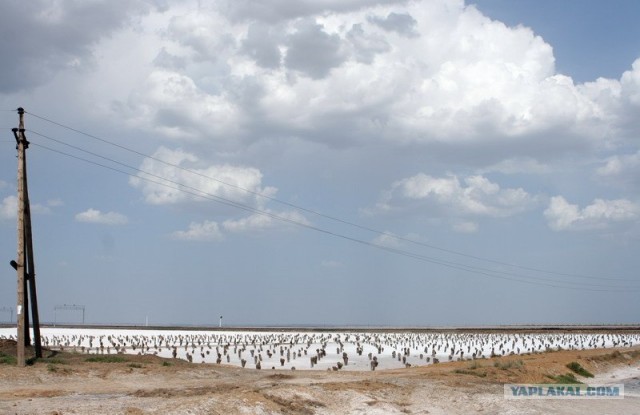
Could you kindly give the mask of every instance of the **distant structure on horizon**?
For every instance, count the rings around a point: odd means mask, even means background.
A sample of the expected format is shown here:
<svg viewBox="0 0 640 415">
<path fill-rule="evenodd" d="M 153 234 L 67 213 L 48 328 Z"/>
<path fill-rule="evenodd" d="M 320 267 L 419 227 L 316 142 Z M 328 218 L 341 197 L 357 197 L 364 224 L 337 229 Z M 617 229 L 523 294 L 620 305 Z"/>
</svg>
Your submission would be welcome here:
<svg viewBox="0 0 640 415">
<path fill-rule="evenodd" d="M 222 323 L 223 317 L 224 316 L 220 315 L 219 320 L 219 328 L 222 328 Z"/>
</svg>

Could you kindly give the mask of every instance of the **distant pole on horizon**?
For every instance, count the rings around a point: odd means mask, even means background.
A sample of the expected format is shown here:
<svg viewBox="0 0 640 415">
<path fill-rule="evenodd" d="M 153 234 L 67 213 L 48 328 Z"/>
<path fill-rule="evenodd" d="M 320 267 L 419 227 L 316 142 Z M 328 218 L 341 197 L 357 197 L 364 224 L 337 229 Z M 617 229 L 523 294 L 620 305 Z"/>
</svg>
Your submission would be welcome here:
<svg viewBox="0 0 640 415">
<path fill-rule="evenodd" d="M 224 316 L 220 315 L 219 322 L 219 328 L 222 328 L 222 323 L 223 317 Z"/>
<path fill-rule="evenodd" d="M 85 308 L 87 308 L 83 305 L 78 305 L 74 304 L 68 305 L 69 304 L 65 304 L 61 305 L 58 305 L 54 306 L 54 327 L 56 326 L 57 320 L 57 311 L 60 310 L 69 310 L 82 311 L 82 325 L 86 324 L 85 323 Z"/>
</svg>

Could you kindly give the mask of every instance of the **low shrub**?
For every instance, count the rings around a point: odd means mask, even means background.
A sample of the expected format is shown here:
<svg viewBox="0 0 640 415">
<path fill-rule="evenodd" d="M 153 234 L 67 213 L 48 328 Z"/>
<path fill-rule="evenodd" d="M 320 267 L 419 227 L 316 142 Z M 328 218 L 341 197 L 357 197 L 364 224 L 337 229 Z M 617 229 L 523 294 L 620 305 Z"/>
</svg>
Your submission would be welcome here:
<svg viewBox="0 0 640 415">
<path fill-rule="evenodd" d="M 16 358 L 13 356 L 7 355 L 3 353 L 0 353 L 0 364 L 16 364 Z"/>
<path fill-rule="evenodd" d="M 558 384 L 580 384 L 584 383 L 576 379 L 575 375 L 572 373 L 568 373 L 564 375 L 555 376 L 554 378 Z"/>
<path fill-rule="evenodd" d="M 99 355 L 97 356 L 93 356 L 86 359 L 84 360 L 87 362 L 112 363 L 120 363 L 128 361 L 124 358 L 119 356 L 105 355 Z"/>
<path fill-rule="evenodd" d="M 584 368 L 577 362 L 571 362 L 565 366 L 575 373 L 584 377 L 586 377 L 591 378 L 595 376 L 590 372 Z"/>
<path fill-rule="evenodd" d="M 505 370 L 513 368 L 519 368 L 523 367 L 524 364 L 521 359 L 516 361 L 512 360 L 513 361 L 502 362 L 496 361 L 493 366 L 502 370 Z"/>
</svg>

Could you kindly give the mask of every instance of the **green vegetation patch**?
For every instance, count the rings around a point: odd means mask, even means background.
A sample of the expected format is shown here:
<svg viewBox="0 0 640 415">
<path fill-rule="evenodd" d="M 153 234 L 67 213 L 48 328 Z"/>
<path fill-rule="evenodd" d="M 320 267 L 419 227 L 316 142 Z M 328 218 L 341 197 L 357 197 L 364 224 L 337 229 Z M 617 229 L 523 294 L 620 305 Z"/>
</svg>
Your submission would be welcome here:
<svg viewBox="0 0 640 415">
<path fill-rule="evenodd" d="M 85 361 L 88 362 L 111 363 L 120 363 L 128 361 L 123 357 L 119 356 L 107 355 L 96 355 L 98 356 L 93 356 L 86 359 Z"/>
<path fill-rule="evenodd" d="M 592 378 L 594 375 L 583 367 L 577 362 L 571 362 L 565 366 L 575 373 L 584 377 Z"/>
<path fill-rule="evenodd" d="M 44 362 L 52 364 L 68 364 L 67 361 L 64 360 L 59 358 L 47 358 L 43 359 Z"/>
<path fill-rule="evenodd" d="M 13 356 L 7 355 L 3 353 L 0 352 L 0 364 L 16 364 L 16 358 Z"/>
<path fill-rule="evenodd" d="M 572 373 L 568 373 L 564 375 L 555 376 L 554 378 L 557 383 L 562 384 L 580 384 L 584 383 L 576 379 L 575 375 Z"/>
<path fill-rule="evenodd" d="M 498 361 L 494 362 L 494 367 L 503 370 L 514 368 L 518 369 L 523 367 L 524 365 L 523 361 L 521 360 L 514 361 L 512 360 L 513 361 L 502 362 Z"/>
</svg>

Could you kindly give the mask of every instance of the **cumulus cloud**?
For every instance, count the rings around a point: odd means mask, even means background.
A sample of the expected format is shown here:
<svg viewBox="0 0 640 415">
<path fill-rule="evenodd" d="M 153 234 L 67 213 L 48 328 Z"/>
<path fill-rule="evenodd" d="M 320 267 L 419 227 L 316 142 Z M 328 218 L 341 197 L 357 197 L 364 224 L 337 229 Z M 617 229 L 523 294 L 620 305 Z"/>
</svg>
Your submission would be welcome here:
<svg viewBox="0 0 640 415">
<path fill-rule="evenodd" d="M 88 2 L 69 1 L 65 2 L 42 0 L 34 0 L 25 2 L 7 2 L 3 4 L 0 16 L 0 25 L 6 35 L 0 36 L 0 48 L 7 56 L 11 56 L 11 63 L 0 66 L 0 92 L 13 92 L 38 86 L 51 80 L 59 71 L 70 68 L 80 70 L 90 67 L 93 63 L 92 47 L 102 38 L 107 36 L 127 22 L 131 17 L 147 13 L 151 10 L 149 2 L 134 0 L 100 0 Z M 11 32 L 17 36 L 8 36 Z M 28 35 L 18 35 L 26 32 Z"/>
<path fill-rule="evenodd" d="M 200 6 L 196 12 L 188 8 L 174 8 L 161 19 L 165 45 L 158 49 L 157 66 L 122 105 L 120 114 L 138 127 L 178 140 L 217 140 L 232 149 L 247 143 L 278 137 L 292 137 L 343 146 L 383 142 L 402 145 L 413 143 L 452 146 L 463 143 L 498 145 L 506 158 L 522 157 L 522 150 L 534 145 L 543 158 L 613 140 L 610 132 L 628 128 L 638 101 L 640 62 L 618 80 L 600 80 L 576 86 L 571 78 L 556 72 L 552 47 L 530 29 L 522 26 L 511 27 L 489 19 L 474 7 L 457 0 L 398 2 L 365 1 L 261 2 L 246 0 Z"/>
<path fill-rule="evenodd" d="M 505 217 L 519 213 L 531 208 L 537 203 L 537 198 L 529 194 L 521 188 L 512 188 L 502 189 L 499 185 L 480 175 L 466 177 L 462 181 L 456 176 L 434 177 L 422 173 L 395 182 L 377 206 L 377 211 L 403 209 L 412 204 L 414 209 L 431 209 L 435 208 L 443 215 L 450 215 L 456 217 L 474 216 Z M 474 230 L 468 225 L 459 225 L 460 229 Z"/>
<path fill-rule="evenodd" d="M 208 13 L 201 11 L 191 11 L 187 13 L 173 16 L 170 21 L 167 30 L 167 35 L 192 51 L 196 60 L 209 60 L 216 61 L 220 55 L 220 52 L 228 47 L 235 47 L 235 40 L 229 31 L 226 23 L 223 17 L 217 13 Z"/>
<path fill-rule="evenodd" d="M 374 238 L 372 242 L 377 245 L 389 248 L 401 248 L 402 246 L 401 241 L 392 234 L 390 233 L 383 233 Z"/>
<path fill-rule="evenodd" d="M 188 230 L 184 231 L 177 231 L 172 234 L 174 238 L 182 240 L 193 241 L 215 241 L 222 240 L 224 237 L 217 222 L 213 221 L 205 221 L 201 223 L 192 222 L 189 226 Z"/>
<path fill-rule="evenodd" d="M 162 48 L 156 57 L 153 62 L 155 66 L 165 69 L 170 70 L 179 70 L 184 69 L 187 61 L 185 57 L 175 55 L 168 51 L 166 47 L 162 47 Z"/>
<path fill-rule="evenodd" d="M 144 84 L 130 99 L 124 106 L 115 106 L 122 112 L 128 114 L 127 119 L 131 125 L 164 135 L 170 138 L 189 141 L 200 139 L 207 136 L 211 136 L 221 140 L 229 140 L 237 134 L 243 115 L 241 109 L 230 98 L 227 92 L 209 93 L 198 87 L 192 78 L 182 73 L 164 68 L 158 68 L 149 74 Z"/>
<path fill-rule="evenodd" d="M 621 91 L 625 100 L 636 107 L 640 106 L 640 57 L 633 62 L 631 70 L 625 71 L 621 78 Z"/>
<path fill-rule="evenodd" d="M 93 209 L 91 208 L 87 210 L 79 213 L 75 215 L 75 219 L 79 222 L 100 224 L 107 225 L 122 225 L 128 223 L 128 219 L 125 215 L 115 212 L 110 212 L 104 213 L 99 210 Z"/>
<path fill-rule="evenodd" d="M 153 154 L 152 158 L 144 159 L 139 169 L 149 174 L 139 173 L 137 177 L 132 177 L 129 182 L 133 187 L 141 190 L 147 203 L 158 205 L 208 200 L 212 198 L 219 197 L 233 202 L 247 204 L 253 207 L 263 206 L 266 200 L 257 194 L 272 197 L 276 194 L 276 189 L 272 187 L 262 187 L 262 174 L 257 168 L 226 165 L 216 165 L 200 168 L 196 167 L 200 160 L 194 155 L 182 150 L 172 150 L 162 147 Z M 193 194 L 202 194 L 204 198 L 197 197 Z M 144 176 L 152 181 L 143 180 Z"/>
<path fill-rule="evenodd" d="M 640 151 L 633 154 L 625 154 L 612 156 L 606 159 L 603 166 L 599 167 L 597 171 L 598 176 L 611 183 L 617 185 L 627 186 L 633 189 L 640 189 Z"/>
<path fill-rule="evenodd" d="M 394 32 L 409 37 L 415 37 L 419 35 L 416 30 L 417 22 L 409 13 L 399 13 L 391 12 L 386 17 L 372 16 L 368 18 L 369 21 L 387 31 Z"/>
<path fill-rule="evenodd" d="M 220 223 L 209 220 L 200 223 L 192 221 L 188 230 L 173 232 L 175 239 L 190 240 L 221 240 L 225 233 L 239 233 L 253 231 L 261 231 L 296 224 L 310 225 L 310 222 L 298 211 L 274 211 L 266 207 L 266 202 L 275 196 L 277 189 L 262 186 L 262 174 L 258 169 L 250 167 L 242 167 L 225 164 L 198 168 L 200 161 L 195 155 L 179 149 L 173 150 L 161 147 L 153 156 L 144 160 L 140 166 L 141 173 L 129 180 L 133 187 L 140 189 L 146 202 L 155 205 L 171 205 L 215 200 L 219 198 L 227 202 L 240 204 L 248 209 L 256 209 L 262 212 L 235 219 L 227 219 Z"/>
<path fill-rule="evenodd" d="M 231 17 L 235 20 L 256 20 L 265 22 L 276 23 L 285 20 L 326 13 L 345 13 L 369 7 L 373 7 L 380 5 L 406 2 L 406 0 L 300 0 L 293 2 L 286 0 L 274 0 L 267 2 L 260 0 L 224 0 L 225 9 L 229 11 Z"/>
<path fill-rule="evenodd" d="M 376 55 L 385 53 L 391 49 L 391 45 L 387 41 L 383 35 L 377 33 L 365 32 L 365 31 L 361 23 L 352 24 L 352 28 L 346 33 L 346 39 L 350 42 L 351 48 L 351 52 L 357 61 L 368 65 L 372 63 Z"/>
<path fill-rule="evenodd" d="M 329 73 L 331 69 L 337 67 L 345 61 L 346 57 L 341 51 L 341 38 L 336 34 L 329 34 L 325 32 L 323 26 L 316 24 L 311 21 L 305 21 L 298 25 L 295 32 L 288 37 L 287 44 L 287 50 L 285 60 L 286 67 L 300 72 L 314 79 L 320 79 L 326 77 Z"/>
<path fill-rule="evenodd" d="M 0 206 L 0 219 L 17 219 L 17 211 L 18 199 L 16 195 L 12 195 L 4 198 Z M 35 203 L 31 203 L 31 214 L 47 214 L 51 213 L 51 208 L 58 206 L 54 203 L 50 204 L 47 206 Z"/>
<path fill-rule="evenodd" d="M 310 223 L 303 215 L 296 211 L 282 212 L 273 212 L 265 209 L 265 214 L 254 214 L 247 217 L 236 220 L 227 220 L 223 222 L 223 227 L 226 231 L 235 233 L 266 230 L 277 226 L 301 224 L 306 225 L 310 225 Z"/>
<path fill-rule="evenodd" d="M 606 228 L 615 223 L 632 222 L 637 221 L 640 217 L 640 205 L 625 199 L 608 200 L 596 199 L 589 205 L 581 209 L 578 205 L 569 203 L 563 196 L 556 196 L 551 198 L 548 208 L 543 212 L 550 228 L 556 231 L 571 230 L 579 230 L 602 229 Z"/>
<path fill-rule="evenodd" d="M 492 172 L 496 172 L 504 174 L 541 174 L 548 173 L 552 171 L 550 167 L 530 157 L 516 157 L 502 160 L 495 164 L 478 170 L 479 175 Z"/>
<path fill-rule="evenodd" d="M 242 51 L 255 61 L 260 67 L 276 69 L 281 65 L 282 54 L 278 46 L 281 41 L 281 35 L 270 27 L 263 24 L 255 23 L 249 26 L 246 36 L 242 43 Z"/>
<path fill-rule="evenodd" d="M 0 218 L 5 219 L 12 219 L 16 218 L 17 214 L 17 196 L 7 196 L 2 200 L 2 204 L 0 204 Z"/>
<path fill-rule="evenodd" d="M 225 233 L 237 233 L 258 232 L 294 225 L 295 223 L 300 224 L 309 225 L 310 223 L 304 216 L 297 212 L 273 212 L 265 209 L 264 214 L 256 213 L 252 215 L 238 219 L 230 219 L 226 220 L 220 224 L 218 222 L 206 220 L 201 223 L 192 222 L 187 231 L 176 231 L 171 235 L 176 239 L 196 241 L 218 241 L 224 239 Z"/>
</svg>

